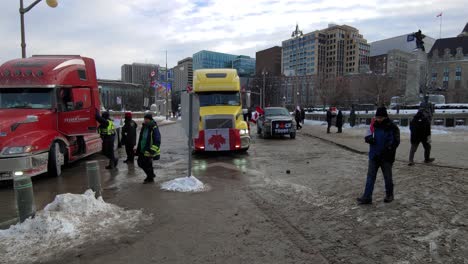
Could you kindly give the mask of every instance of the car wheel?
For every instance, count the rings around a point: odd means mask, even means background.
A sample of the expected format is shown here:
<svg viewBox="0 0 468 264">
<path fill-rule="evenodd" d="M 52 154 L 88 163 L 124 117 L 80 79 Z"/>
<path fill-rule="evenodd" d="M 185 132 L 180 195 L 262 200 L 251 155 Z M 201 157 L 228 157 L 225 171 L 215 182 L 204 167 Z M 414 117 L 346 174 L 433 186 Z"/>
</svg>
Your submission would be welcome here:
<svg viewBox="0 0 468 264">
<path fill-rule="evenodd" d="M 296 137 L 296 132 L 291 132 L 290 134 L 290 138 L 293 139 L 297 138 Z"/>
</svg>

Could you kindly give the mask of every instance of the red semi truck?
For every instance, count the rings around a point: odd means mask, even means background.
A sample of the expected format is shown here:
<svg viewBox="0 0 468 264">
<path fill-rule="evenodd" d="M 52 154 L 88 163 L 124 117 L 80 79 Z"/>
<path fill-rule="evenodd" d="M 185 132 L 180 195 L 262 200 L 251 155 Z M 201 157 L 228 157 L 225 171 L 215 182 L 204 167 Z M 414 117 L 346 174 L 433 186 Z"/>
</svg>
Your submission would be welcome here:
<svg viewBox="0 0 468 264">
<path fill-rule="evenodd" d="M 0 66 L 0 180 L 9 180 L 16 176 L 34 176 L 47 172 L 53 176 L 59 176 L 63 165 L 101 151 L 101 140 L 97 132 L 97 124 L 95 118 L 96 109 L 100 109 L 100 102 L 94 59 L 73 55 L 41 55 L 28 58 L 9 61 Z"/>
</svg>

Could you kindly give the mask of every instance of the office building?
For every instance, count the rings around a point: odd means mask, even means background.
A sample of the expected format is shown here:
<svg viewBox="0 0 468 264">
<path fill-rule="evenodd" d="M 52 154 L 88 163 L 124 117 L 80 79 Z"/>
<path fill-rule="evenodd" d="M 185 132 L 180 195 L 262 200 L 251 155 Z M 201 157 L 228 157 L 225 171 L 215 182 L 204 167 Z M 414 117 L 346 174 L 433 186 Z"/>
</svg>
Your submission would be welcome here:
<svg viewBox="0 0 468 264">
<path fill-rule="evenodd" d="M 255 64 L 256 74 L 258 76 L 262 74 L 262 72 L 268 72 L 272 76 L 281 76 L 281 68 L 282 48 L 277 46 L 276 46 L 260 51 L 256 52 Z"/>
<path fill-rule="evenodd" d="M 447 103 L 468 103 L 468 22 L 461 33 L 456 37 L 440 39 L 436 40 L 436 41 L 429 53 L 429 67 L 430 89 L 441 93 L 445 95 Z"/>
<path fill-rule="evenodd" d="M 255 59 L 251 58 L 247 56 L 239 55 L 235 55 L 210 51 L 203 50 L 198 52 L 193 55 L 193 70 L 202 69 L 225 68 L 235 68 L 240 76 L 249 76 L 255 73 Z"/>
<path fill-rule="evenodd" d="M 137 63 L 133 63 L 131 64 L 126 64 L 122 65 L 121 70 L 121 78 L 123 82 L 130 83 L 141 84 L 144 86 L 149 86 L 151 82 L 152 77 L 151 76 L 151 72 L 155 72 L 157 74 L 159 66 L 155 64 Z"/>
<path fill-rule="evenodd" d="M 193 60 L 190 56 L 178 62 L 177 66 L 173 68 L 174 76 L 174 88 L 173 86 L 174 91 L 184 91 L 187 87 L 188 85 L 192 86 L 193 84 Z"/>
</svg>

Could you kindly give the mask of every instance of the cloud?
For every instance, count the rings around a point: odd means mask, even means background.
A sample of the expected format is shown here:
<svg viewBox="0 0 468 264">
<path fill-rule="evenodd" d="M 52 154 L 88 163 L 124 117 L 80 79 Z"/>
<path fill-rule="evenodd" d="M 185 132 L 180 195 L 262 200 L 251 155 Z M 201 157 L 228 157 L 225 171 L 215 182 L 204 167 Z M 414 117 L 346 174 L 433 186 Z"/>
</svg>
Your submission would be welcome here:
<svg viewBox="0 0 468 264">
<path fill-rule="evenodd" d="M 439 21 L 435 16 L 443 10 L 443 37 L 456 36 L 467 22 L 464 12 L 466 4 L 464 0 L 403 1 L 399 0 L 316 0 L 238 0 L 234 1 L 216 0 L 175 0 L 171 1 L 155 0 L 59 0 L 59 6 L 53 10 L 42 3 L 26 14 L 26 39 L 28 55 L 35 54 L 81 54 L 95 59 L 99 78 L 120 78 L 120 66 L 125 63 L 138 62 L 149 62 L 165 65 L 165 50 L 168 50 L 168 64 L 172 67 L 180 60 L 202 49 L 254 56 L 256 51 L 276 45 L 289 37 L 297 21 L 304 33 L 325 28 L 328 23 L 347 24 L 358 28 L 365 38 L 371 41 L 408 33 L 421 28 L 424 33 L 433 37 L 439 37 Z M 0 12 L 0 33 L 2 37 L 0 44 L 0 62 L 21 56 L 18 5 L 17 1 L 5 1 Z"/>
</svg>

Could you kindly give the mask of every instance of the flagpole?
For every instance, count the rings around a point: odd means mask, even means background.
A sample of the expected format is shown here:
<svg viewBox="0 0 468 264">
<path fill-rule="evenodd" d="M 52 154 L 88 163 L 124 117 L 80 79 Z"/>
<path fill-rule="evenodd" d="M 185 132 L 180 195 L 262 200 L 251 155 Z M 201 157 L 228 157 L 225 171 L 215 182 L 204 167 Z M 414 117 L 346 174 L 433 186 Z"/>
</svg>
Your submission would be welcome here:
<svg viewBox="0 0 468 264">
<path fill-rule="evenodd" d="M 442 24 L 442 14 L 440 17 L 440 30 L 439 39 L 441 39 Z"/>
</svg>

